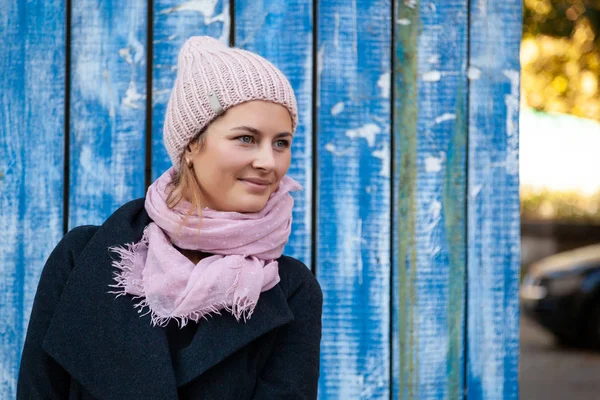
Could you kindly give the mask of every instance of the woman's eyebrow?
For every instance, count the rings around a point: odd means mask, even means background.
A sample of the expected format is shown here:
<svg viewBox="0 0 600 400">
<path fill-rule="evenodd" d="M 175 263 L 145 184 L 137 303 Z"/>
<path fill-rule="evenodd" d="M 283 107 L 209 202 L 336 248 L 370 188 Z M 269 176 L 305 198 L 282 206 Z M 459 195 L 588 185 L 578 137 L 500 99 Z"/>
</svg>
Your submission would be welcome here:
<svg viewBox="0 0 600 400">
<path fill-rule="evenodd" d="M 256 135 L 261 135 L 262 133 L 261 131 L 255 128 L 247 126 L 238 126 L 231 129 L 234 130 L 241 130 L 249 132 Z M 277 138 L 289 136 L 292 137 L 294 136 L 289 132 L 280 132 L 282 133 L 278 133 L 275 137 Z"/>
</svg>

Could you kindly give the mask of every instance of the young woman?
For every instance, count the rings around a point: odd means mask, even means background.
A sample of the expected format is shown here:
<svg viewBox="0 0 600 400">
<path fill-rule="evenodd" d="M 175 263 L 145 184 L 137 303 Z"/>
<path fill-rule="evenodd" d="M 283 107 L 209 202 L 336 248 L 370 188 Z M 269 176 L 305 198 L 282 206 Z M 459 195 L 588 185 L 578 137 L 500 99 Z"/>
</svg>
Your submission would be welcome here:
<svg viewBox="0 0 600 400">
<path fill-rule="evenodd" d="M 299 261 L 281 254 L 290 234 L 293 202 L 290 192 L 300 189 L 298 183 L 286 175 L 291 161 L 291 144 L 298 119 L 296 101 L 289 82 L 279 70 L 262 57 L 247 51 L 228 47 L 209 37 L 193 37 L 184 44 L 178 58 L 178 73 L 167 108 L 163 138 L 173 166 L 149 187 L 146 197 L 123 205 L 100 226 L 81 226 L 69 232 L 51 254 L 40 278 L 21 361 L 17 397 L 21 399 L 316 399 L 321 329 L 322 291 L 309 269 Z"/>
</svg>

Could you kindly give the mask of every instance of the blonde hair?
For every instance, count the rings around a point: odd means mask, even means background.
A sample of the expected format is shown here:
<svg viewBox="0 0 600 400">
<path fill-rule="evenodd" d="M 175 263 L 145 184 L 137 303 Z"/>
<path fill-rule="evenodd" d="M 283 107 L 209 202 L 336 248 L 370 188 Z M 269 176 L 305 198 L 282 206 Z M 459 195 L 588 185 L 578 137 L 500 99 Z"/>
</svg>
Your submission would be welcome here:
<svg viewBox="0 0 600 400">
<path fill-rule="evenodd" d="M 180 168 L 175 174 L 169 186 L 170 188 L 166 201 L 167 206 L 172 209 L 183 200 L 189 200 L 192 206 L 185 216 L 181 223 L 182 227 L 186 221 L 196 210 L 198 217 L 202 216 L 202 205 L 200 185 L 195 174 L 193 167 L 189 167 L 185 161 L 185 152 L 181 155 Z M 195 138 L 190 141 L 190 144 L 197 142 L 200 151 L 204 150 L 204 136 L 201 134 L 205 131 L 201 131 Z M 186 199 L 185 195 L 187 193 L 191 198 Z"/>
<path fill-rule="evenodd" d="M 201 188 L 196 176 L 193 166 L 188 168 L 185 158 L 186 151 L 183 151 L 179 161 L 179 169 L 175 174 L 169 186 L 171 189 L 167 196 L 166 202 L 168 207 L 172 209 L 183 200 L 188 200 L 192 206 L 185 216 L 180 225 L 183 226 L 188 218 L 196 211 L 201 220 L 203 207 L 201 197 Z M 186 148 L 193 144 L 197 144 L 199 153 L 204 151 L 206 138 L 204 134 L 213 123 L 221 119 L 227 114 L 227 109 L 224 112 L 217 116 L 197 134 L 191 139 Z M 184 197 L 187 192 L 191 197 L 189 200 Z"/>
</svg>

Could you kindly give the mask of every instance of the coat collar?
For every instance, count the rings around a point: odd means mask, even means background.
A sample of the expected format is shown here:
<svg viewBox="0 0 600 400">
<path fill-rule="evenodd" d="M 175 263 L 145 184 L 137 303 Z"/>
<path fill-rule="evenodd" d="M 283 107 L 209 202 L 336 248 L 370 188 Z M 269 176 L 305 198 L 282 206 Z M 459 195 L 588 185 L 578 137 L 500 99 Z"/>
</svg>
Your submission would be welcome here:
<svg viewBox="0 0 600 400">
<path fill-rule="evenodd" d="M 131 296 L 114 297 L 108 285 L 113 283 L 114 270 L 108 247 L 139 241 L 145 226 L 151 222 L 143 207 L 143 198 L 124 205 L 101 226 L 77 259 L 66 284 L 44 340 L 43 348 L 51 356 L 94 396 L 109 399 L 143 399 L 148 398 L 177 399 L 177 387 L 189 382 L 263 334 L 289 322 L 294 318 L 279 284 L 262 294 L 251 319 L 246 323 L 239 323 L 228 313 L 202 321 L 190 345 L 180 352 L 175 363 L 175 373 L 164 328 L 150 326 L 150 315 L 142 316 L 133 307 L 134 302 Z"/>
</svg>

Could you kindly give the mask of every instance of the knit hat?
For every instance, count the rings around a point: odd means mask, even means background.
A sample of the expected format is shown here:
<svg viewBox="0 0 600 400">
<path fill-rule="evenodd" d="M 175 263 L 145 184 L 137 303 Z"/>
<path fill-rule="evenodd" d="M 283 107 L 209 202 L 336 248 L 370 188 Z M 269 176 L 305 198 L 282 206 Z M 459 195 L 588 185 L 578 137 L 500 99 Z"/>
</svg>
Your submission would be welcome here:
<svg viewBox="0 0 600 400">
<path fill-rule="evenodd" d="M 278 68 L 262 57 L 252 52 L 227 46 L 215 39 L 207 36 L 188 38 L 182 47 L 178 57 L 178 72 L 167 107 L 163 131 L 163 136 L 166 149 L 175 169 L 179 169 L 182 155 L 190 141 L 217 117 L 231 107 L 241 103 L 253 100 L 262 100 L 277 103 L 287 108 L 292 118 L 292 130 L 295 130 L 298 121 L 296 99 L 289 81 Z"/>
</svg>

